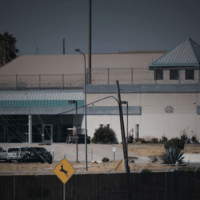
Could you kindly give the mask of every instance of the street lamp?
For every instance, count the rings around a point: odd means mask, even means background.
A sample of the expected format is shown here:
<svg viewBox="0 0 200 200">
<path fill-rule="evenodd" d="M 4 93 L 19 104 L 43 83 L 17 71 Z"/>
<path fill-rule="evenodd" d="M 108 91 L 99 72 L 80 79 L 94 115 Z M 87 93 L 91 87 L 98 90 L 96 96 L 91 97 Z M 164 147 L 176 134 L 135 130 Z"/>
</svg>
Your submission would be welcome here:
<svg viewBox="0 0 200 200">
<path fill-rule="evenodd" d="M 127 108 L 126 106 L 127 116 L 127 152 L 128 154 L 128 101 L 121 101 L 121 104 L 126 104 Z M 127 156 L 128 156 L 129 155 L 127 155 Z"/>
<path fill-rule="evenodd" d="M 84 88 L 85 100 L 85 170 L 88 171 L 87 160 L 87 114 L 86 99 L 86 82 L 87 78 L 86 73 L 86 61 L 85 54 L 81 51 L 79 50 L 81 49 L 75 49 L 75 51 L 80 53 L 83 54 L 84 58 L 84 62 L 85 74 L 85 84 Z"/>
<path fill-rule="evenodd" d="M 78 141 L 77 128 L 77 101 L 75 100 L 70 100 L 69 103 L 71 104 L 75 104 L 76 106 L 76 126 L 75 124 L 76 128 L 76 161 L 78 164 Z"/>
</svg>

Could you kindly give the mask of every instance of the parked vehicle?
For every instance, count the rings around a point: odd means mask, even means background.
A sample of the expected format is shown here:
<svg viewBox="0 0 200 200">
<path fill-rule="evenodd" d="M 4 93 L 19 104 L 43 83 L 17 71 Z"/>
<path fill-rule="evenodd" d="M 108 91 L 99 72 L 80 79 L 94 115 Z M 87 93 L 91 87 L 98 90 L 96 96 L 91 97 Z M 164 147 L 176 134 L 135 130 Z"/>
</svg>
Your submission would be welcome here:
<svg viewBox="0 0 200 200">
<path fill-rule="evenodd" d="M 18 162 L 22 161 L 23 155 L 22 151 L 21 151 L 20 147 L 16 147 L 14 148 L 9 148 L 6 154 L 6 160 L 10 162 L 13 160 L 16 160 Z"/>
<path fill-rule="evenodd" d="M 6 162 L 6 150 L 2 147 L 0 147 L 0 160 L 5 160 Z"/>
<path fill-rule="evenodd" d="M 42 163 L 47 162 L 50 164 L 52 163 L 52 157 L 51 153 L 47 151 L 44 147 L 29 147 L 27 150 L 28 154 L 27 152 L 23 160 L 24 162 L 33 161 L 37 161 Z"/>
<path fill-rule="evenodd" d="M 66 138 L 66 142 L 69 143 L 76 143 L 76 136 L 70 135 Z M 80 143 L 85 144 L 85 135 L 83 134 L 77 134 L 78 138 L 78 143 Z M 87 144 L 90 144 L 90 136 L 87 136 Z"/>
<path fill-rule="evenodd" d="M 29 147 L 20 147 L 21 152 L 22 156 L 22 161 L 24 161 L 26 154 L 28 154 L 29 153 L 28 148 Z"/>
</svg>

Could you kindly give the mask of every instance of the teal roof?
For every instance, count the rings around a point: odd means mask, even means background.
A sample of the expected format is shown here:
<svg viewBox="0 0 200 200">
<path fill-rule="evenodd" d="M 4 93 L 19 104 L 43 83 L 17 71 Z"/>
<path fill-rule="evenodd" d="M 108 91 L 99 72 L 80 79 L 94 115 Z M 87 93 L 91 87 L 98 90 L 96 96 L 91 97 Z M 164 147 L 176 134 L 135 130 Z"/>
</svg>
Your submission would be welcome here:
<svg viewBox="0 0 200 200">
<path fill-rule="evenodd" d="M 0 94 L 0 108 L 5 107 L 5 108 L 20 107 L 59 107 L 74 106 L 68 102 L 70 101 L 68 100 L 76 100 L 79 107 L 82 107 L 84 104 L 84 93 L 81 91 L 68 91 L 62 90 L 54 91 L 46 90 L 44 91 L 1 91 Z"/>
<path fill-rule="evenodd" d="M 76 91 L 70 90 L 71 91 L 61 90 L 37 90 L 33 91 L 0 91 L 0 101 L 11 100 L 9 101 L 16 100 L 56 100 L 84 100 L 84 92 L 80 91 Z"/>
<path fill-rule="evenodd" d="M 150 68 L 159 67 L 200 67 L 200 45 L 193 41 L 192 39 L 188 38 L 186 40 L 170 51 L 165 54 L 155 61 L 149 66 Z"/>
</svg>

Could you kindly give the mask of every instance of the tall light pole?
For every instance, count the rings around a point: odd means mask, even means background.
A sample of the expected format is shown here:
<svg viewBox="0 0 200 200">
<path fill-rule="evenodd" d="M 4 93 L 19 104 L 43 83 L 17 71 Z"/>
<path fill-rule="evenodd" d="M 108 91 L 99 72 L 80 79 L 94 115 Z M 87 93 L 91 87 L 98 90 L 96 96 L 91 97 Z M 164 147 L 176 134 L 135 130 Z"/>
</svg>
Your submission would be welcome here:
<svg viewBox="0 0 200 200">
<path fill-rule="evenodd" d="M 77 128 L 77 123 L 78 125 L 77 120 L 77 101 L 75 100 L 70 100 L 69 103 L 71 104 L 75 104 L 76 106 L 76 125 L 75 123 L 76 131 L 76 161 L 78 164 L 78 141 Z"/>
<path fill-rule="evenodd" d="M 85 170 L 88 171 L 87 160 L 87 108 L 86 104 L 87 106 L 86 101 L 86 87 L 87 81 L 86 83 L 87 78 L 86 73 L 86 61 L 85 54 L 81 51 L 79 50 L 81 49 L 75 49 L 75 51 L 80 53 L 83 54 L 84 58 L 84 62 L 85 74 L 85 84 L 84 88 L 85 100 L 85 104 L 84 102 L 85 106 Z"/>
</svg>

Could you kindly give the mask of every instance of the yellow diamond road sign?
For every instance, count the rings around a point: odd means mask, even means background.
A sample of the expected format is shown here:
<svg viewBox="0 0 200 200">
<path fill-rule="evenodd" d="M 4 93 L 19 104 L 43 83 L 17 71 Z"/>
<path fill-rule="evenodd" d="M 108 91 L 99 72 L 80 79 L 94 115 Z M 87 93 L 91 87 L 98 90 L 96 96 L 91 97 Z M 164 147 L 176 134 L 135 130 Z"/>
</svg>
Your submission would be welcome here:
<svg viewBox="0 0 200 200">
<path fill-rule="evenodd" d="M 71 165 L 64 157 L 60 162 L 54 169 L 53 172 L 54 170 L 54 172 L 61 181 L 65 184 L 76 171 Z"/>
</svg>

